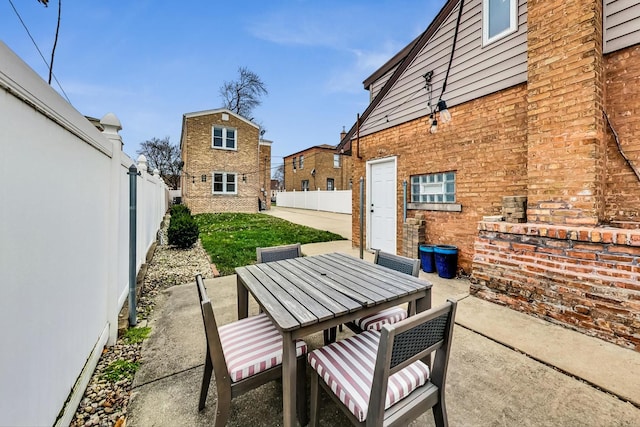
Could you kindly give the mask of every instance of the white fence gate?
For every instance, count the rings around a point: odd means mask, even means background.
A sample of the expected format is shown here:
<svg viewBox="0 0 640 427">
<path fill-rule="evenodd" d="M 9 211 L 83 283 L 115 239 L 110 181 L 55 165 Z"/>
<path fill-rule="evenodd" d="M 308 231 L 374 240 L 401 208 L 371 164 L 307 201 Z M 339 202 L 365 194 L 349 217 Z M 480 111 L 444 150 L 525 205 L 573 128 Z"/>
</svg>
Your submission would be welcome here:
<svg viewBox="0 0 640 427">
<path fill-rule="evenodd" d="M 112 113 L 102 119 L 105 130 L 102 134 L 87 119 L 64 100 L 5 45 L 0 41 L 0 227 L 0 395 L 0 425 L 20 426 L 69 424 L 105 344 L 116 342 L 118 314 L 127 296 L 128 289 L 129 177 L 126 172 L 133 161 L 121 151 L 120 123 Z M 145 172 L 142 165 L 142 174 L 138 179 L 137 268 L 142 264 L 166 211 L 168 190 L 161 179 Z"/>
<path fill-rule="evenodd" d="M 352 190 L 328 191 L 316 190 L 318 191 L 302 191 L 280 192 L 276 193 L 276 204 L 279 206 L 323 211 L 350 214 L 352 213 Z"/>
</svg>

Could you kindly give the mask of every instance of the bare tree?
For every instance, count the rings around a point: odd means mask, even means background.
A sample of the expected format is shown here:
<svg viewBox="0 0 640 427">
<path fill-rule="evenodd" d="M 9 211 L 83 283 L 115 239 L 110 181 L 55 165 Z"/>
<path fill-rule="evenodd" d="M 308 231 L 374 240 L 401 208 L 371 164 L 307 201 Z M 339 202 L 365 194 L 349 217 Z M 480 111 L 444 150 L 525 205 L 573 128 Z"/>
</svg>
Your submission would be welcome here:
<svg viewBox="0 0 640 427">
<path fill-rule="evenodd" d="M 284 164 L 280 164 L 275 170 L 272 177 L 273 179 L 278 181 L 278 189 L 283 188 L 284 186 Z"/>
<path fill-rule="evenodd" d="M 141 143 L 139 148 L 136 154 L 143 154 L 147 159 L 149 170 L 157 169 L 160 171 L 160 175 L 168 186 L 172 189 L 177 189 L 180 181 L 180 175 L 181 163 L 179 147 L 170 143 L 168 136 L 162 139 L 154 138 Z"/>
<path fill-rule="evenodd" d="M 253 109 L 261 104 L 261 96 L 268 94 L 266 86 L 259 76 L 245 67 L 238 68 L 238 79 L 234 81 L 224 83 L 220 90 L 220 94 L 223 100 L 224 107 L 250 120 L 254 120 L 251 116 Z"/>
<path fill-rule="evenodd" d="M 46 8 L 48 5 L 48 0 L 38 0 L 38 2 L 42 3 Z"/>
</svg>

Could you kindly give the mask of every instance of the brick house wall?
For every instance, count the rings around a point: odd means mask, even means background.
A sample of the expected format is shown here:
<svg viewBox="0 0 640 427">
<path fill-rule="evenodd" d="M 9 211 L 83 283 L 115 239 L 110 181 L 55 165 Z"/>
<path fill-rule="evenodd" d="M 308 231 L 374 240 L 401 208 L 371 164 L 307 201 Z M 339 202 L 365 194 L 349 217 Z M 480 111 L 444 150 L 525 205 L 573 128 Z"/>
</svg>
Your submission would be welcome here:
<svg viewBox="0 0 640 427">
<path fill-rule="evenodd" d="M 471 292 L 479 297 L 549 320 L 640 352 L 640 180 L 623 157 L 602 113 L 606 110 L 624 152 L 636 169 L 640 168 L 640 84 L 640 45 L 602 55 L 602 1 L 565 2 L 557 1 L 527 1 L 528 82 L 451 108 L 453 122 L 439 127 L 437 135 L 428 134 L 428 116 L 359 138 L 359 155 L 356 139 L 352 143 L 354 188 L 353 201 L 353 243 L 360 242 L 358 177 L 366 175 L 366 161 L 397 155 L 398 248 L 402 248 L 402 182 L 415 174 L 456 171 L 456 202 L 462 206 L 461 212 L 407 211 L 411 219 L 422 213 L 426 221 L 425 240 L 431 244 L 453 244 L 459 247 L 459 266 L 471 275 Z M 484 222 L 483 216 L 501 215 L 503 196 L 527 196 L 526 223 Z"/>
<path fill-rule="evenodd" d="M 181 155 L 184 162 L 182 184 L 183 203 L 189 207 L 193 213 L 243 212 L 250 213 L 257 212 L 261 181 L 264 182 L 264 164 L 259 164 L 259 130 L 258 126 L 226 110 L 213 110 L 208 112 L 184 114 L 181 144 Z M 214 124 L 237 129 L 237 150 L 212 149 L 212 128 Z M 214 172 L 229 172 L 237 174 L 237 194 L 213 194 L 213 172 Z M 267 153 L 270 157 L 270 146 Z"/>
<path fill-rule="evenodd" d="M 260 180 L 259 184 L 260 190 L 260 198 L 263 203 L 263 208 L 267 210 L 271 208 L 271 199 L 270 195 L 271 191 L 271 141 L 260 140 L 259 147 L 259 170 Z"/>
<path fill-rule="evenodd" d="M 640 170 L 640 122 L 637 118 L 640 114 L 640 46 L 636 45 L 610 54 L 605 57 L 606 82 L 605 87 L 605 108 L 615 130 L 619 137 L 619 141 L 624 153 L 636 168 Z M 640 220 L 640 193 L 637 189 L 640 185 L 638 178 L 619 152 L 612 131 L 607 128 L 606 139 L 606 153 L 605 210 L 603 220 L 614 225 L 625 227 L 629 224 Z"/>
<path fill-rule="evenodd" d="M 453 122 L 445 125 L 435 134 L 429 134 L 430 122 L 427 117 L 408 122 L 398 126 L 360 138 L 360 154 L 363 159 L 358 159 L 355 141 L 352 155 L 353 167 L 353 209 L 352 222 L 353 242 L 359 242 L 359 177 L 366 177 L 366 161 L 397 155 L 397 193 L 399 197 L 397 205 L 397 247 L 402 249 L 403 181 L 410 183 L 411 175 L 456 171 L 456 202 L 462 205 L 462 212 L 454 212 L 419 210 L 408 210 L 407 217 L 414 217 L 419 213 L 423 214 L 426 222 L 426 242 L 430 244 L 451 244 L 459 247 L 459 267 L 469 273 L 471 269 L 478 221 L 484 216 L 501 214 L 502 196 L 526 193 L 527 178 L 526 161 L 526 85 L 520 85 L 461 105 L 452 110 Z M 500 122 L 500 126 L 486 125 Z"/>
<path fill-rule="evenodd" d="M 337 154 L 334 146 L 326 145 L 322 146 L 315 146 L 285 157 L 284 158 L 284 185 L 285 191 L 302 191 L 302 181 L 306 179 L 309 183 L 309 190 L 327 190 L 327 179 L 334 179 L 334 190 L 346 190 L 350 189 L 351 181 L 351 157 L 342 155 L 340 157 L 340 167 L 334 167 L 334 154 Z M 299 161 L 301 155 L 304 159 L 303 167 L 299 168 Z M 296 157 L 296 167 L 295 172 L 293 166 L 293 158 Z M 315 175 L 311 174 L 315 168 Z"/>
<path fill-rule="evenodd" d="M 603 117 L 603 109 L 608 113 L 625 152 L 634 165 L 640 163 L 637 114 L 640 106 L 637 85 L 640 74 L 638 45 L 603 56 L 601 27 L 602 3 L 596 0 L 577 4 L 560 2 L 529 2 L 528 18 L 529 22 L 528 147 L 528 224 L 480 223 L 473 266 L 472 293 L 488 300 L 507 305 L 518 310 L 564 324 L 588 334 L 640 351 L 640 232 L 637 218 L 640 211 L 640 180 L 623 158 Z"/>
</svg>

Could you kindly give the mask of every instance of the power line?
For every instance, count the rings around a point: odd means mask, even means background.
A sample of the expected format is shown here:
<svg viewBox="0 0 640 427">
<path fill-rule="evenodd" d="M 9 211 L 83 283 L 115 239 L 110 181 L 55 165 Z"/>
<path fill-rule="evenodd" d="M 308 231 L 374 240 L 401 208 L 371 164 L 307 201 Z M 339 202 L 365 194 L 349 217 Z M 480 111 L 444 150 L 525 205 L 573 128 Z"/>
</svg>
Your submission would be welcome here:
<svg viewBox="0 0 640 427">
<path fill-rule="evenodd" d="M 53 73 L 49 64 L 45 58 L 31 34 L 28 28 L 14 5 L 12 0 L 8 0 L 15 13 L 28 35 L 35 47 L 43 61 L 51 73 L 53 77 L 60 89 L 68 103 L 71 104 L 70 100 L 54 73 Z"/>
</svg>

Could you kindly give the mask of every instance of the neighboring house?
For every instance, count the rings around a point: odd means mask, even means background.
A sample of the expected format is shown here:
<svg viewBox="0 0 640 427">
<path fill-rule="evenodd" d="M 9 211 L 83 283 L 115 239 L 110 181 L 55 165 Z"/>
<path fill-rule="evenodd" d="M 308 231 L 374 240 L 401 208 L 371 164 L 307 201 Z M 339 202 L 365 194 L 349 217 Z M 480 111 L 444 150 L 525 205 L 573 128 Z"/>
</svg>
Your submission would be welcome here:
<svg viewBox="0 0 640 427">
<path fill-rule="evenodd" d="M 184 114 L 180 144 L 181 156 L 183 163 L 181 187 L 182 191 L 182 202 L 189 207 L 194 214 L 208 212 L 257 212 L 260 208 L 268 209 L 271 203 L 268 195 L 271 163 L 271 141 L 260 140 L 258 125 L 226 109 L 217 109 Z"/>
<path fill-rule="evenodd" d="M 270 190 L 270 195 L 271 201 L 275 201 L 276 195 L 278 191 L 283 191 L 284 188 L 279 181 L 279 180 L 275 179 L 271 179 Z"/>
<path fill-rule="evenodd" d="M 337 190 L 348 190 L 352 189 L 351 158 L 338 153 L 335 146 L 326 145 L 314 146 L 284 157 L 284 191 L 293 191 L 322 190 L 330 191 Z"/>
<path fill-rule="evenodd" d="M 417 248 L 403 242 L 403 182 L 407 183 L 407 217 L 425 219 L 423 242 L 455 245 L 459 248 L 459 267 L 471 275 L 473 294 L 640 351 L 640 221 L 640 45 L 640 2 L 588 0 L 569 2 L 557 0 L 541 2 L 466 0 L 459 15 L 461 1 L 448 1 L 424 33 L 364 82 L 372 101 L 338 147 L 353 158 L 353 176 L 366 178 L 365 246 L 417 256 Z M 442 95 L 454 120 L 444 125 L 439 114 L 433 114 Z M 353 221 L 353 242 L 359 242 L 359 222 Z M 358 196 L 354 194 L 353 215 L 360 216 Z M 491 216 L 504 216 L 508 221 L 490 222 Z M 429 132 L 435 119 L 437 133 Z"/>
</svg>

